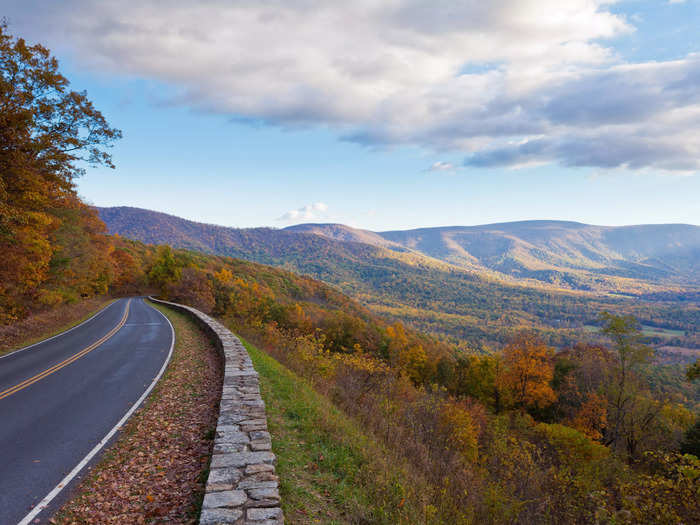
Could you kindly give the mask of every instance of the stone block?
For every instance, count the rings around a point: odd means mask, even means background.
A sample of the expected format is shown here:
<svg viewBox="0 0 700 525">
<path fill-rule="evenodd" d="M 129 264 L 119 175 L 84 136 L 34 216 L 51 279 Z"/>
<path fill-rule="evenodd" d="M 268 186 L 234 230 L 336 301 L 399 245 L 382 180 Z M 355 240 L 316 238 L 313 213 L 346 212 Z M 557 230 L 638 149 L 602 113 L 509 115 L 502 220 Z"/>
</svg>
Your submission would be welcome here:
<svg viewBox="0 0 700 525">
<path fill-rule="evenodd" d="M 271 520 L 276 520 L 276 522 L 282 523 L 283 517 L 282 512 L 280 508 L 249 508 L 246 512 L 246 520 L 254 522 L 259 522 Z"/>
<path fill-rule="evenodd" d="M 238 507 L 244 504 L 247 499 L 246 493 L 242 490 L 228 490 L 228 491 L 205 493 L 202 508 L 216 508 L 225 507 L 229 508 Z"/>
<path fill-rule="evenodd" d="M 211 468 L 234 467 L 244 467 L 251 464 L 266 463 L 272 463 L 275 461 L 275 457 L 273 453 L 266 451 L 259 452 L 245 452 L 225 454 L 221 454 L 212 456 L 211 464 Z"/>
<path fill-rule="evenodd" d="M 269 464 L 261 463 L 263 464 L 258 464 L 250 465 L 246 466 L 245 470 L 245 474 L 248 475 L 256 474 L 266 472 L 274 472 L 275 469 L 273 465 Z"/>
<path fill-rule="evenodd" d="M 216 508 L 212 509 L 203 509 L 200 516 L 199 525 L 224 525 L 235 524 L 243 515 L 243 511 L 239 509 Z"/>
<path fill-rule="evenodd" d="M 221 469 L 214 469 L 210 470 L 206 487 L 206 491 L 209 492 L 228 491 L 233 490 L 238 481 L 242 478 L 242 474 L 240 470 L 233 468 L 223 468 Z"/>
</svg>

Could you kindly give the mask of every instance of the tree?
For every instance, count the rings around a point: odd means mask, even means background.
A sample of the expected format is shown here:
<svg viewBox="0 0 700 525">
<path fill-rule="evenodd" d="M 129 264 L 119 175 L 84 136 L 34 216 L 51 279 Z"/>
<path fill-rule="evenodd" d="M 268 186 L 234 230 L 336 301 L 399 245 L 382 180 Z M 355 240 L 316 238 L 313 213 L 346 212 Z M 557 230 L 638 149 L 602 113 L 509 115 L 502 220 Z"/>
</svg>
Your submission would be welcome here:
<svg viewBox="0 0 700 525">
<path fill-rule="evenodd" d="M 681 453 L 694 455 L 700 459 L 700 418 L 695 423 L 695 424 L 688 428 L 684 436 L 683 442 L 681 444 Z"/>
<path fill-rule="evenodd" d="M 601 396 L 595 393 L 591 392 L 586 400 L 580 407 L 575 416 L 570 423 L 572 427 L 587 435 L 590 439 L 597 440 L 602 439 L 604 430 L 607 423 L 607 407 L 606 400 Z"/>
<path fill-rule="evenodd" d="M 693 364 L 689 365 L 686 371 L 686 377 L 689 381 L 693 381 L 700 378 L 700 360 L 696 360 Z"/>
<path fill-rule="evenodd" d="M 481 356 L 469 355 L 458 357 L 454 365 L 452 383 L 449 387 L 453 393 L 459 396 L 472 396 L 499 413 L 503 407 L 503 394 L 497 380 L 503 371 L 502 357 L 498 355 L 491 355 Z"/>
<path fill-rule="evenodd" d="M 72 206 L 77 198 L 72 181 L 84 172 L 83 164 L 113 166 L 106 148 L 122 135 L 120 131 L 110 127 L 100 112 L 96 110 L 85 94 L 69 90 L 69 82 L 58 70 L 58 61 L 41 45 L 28 45 L 22 38 L 15 38 L 7 33 L 7 26 L 3 21 L 0 25 L 0 252 L 3 256 L 0 272 L 0 323 L 20 316 L 24 302 L 31 301 L 49 276 L 51 260 L 58 247 L 58 241 L 51 236 L 63 222 L 57 211 Z"/>
<path fill-rule="evenodd" d="M 599 317 L 603 322 L 602 333 L 612 340 L 614 361 L 611 372 L 611 378 L 607 389 L 608 407 L 607 426 L 605 430 L 605 444 L 619 448 L 624 448 L 631 457 L 636 453 L 641 439 L 645 432 L 652 427 L 662 408 L 662 404 L 652 400 L 641 384 L 640 372 L 650 361 L 653 350 L 641 342 L 642 336 L 638 321 L 632 316 L 617 316 L 603 311 Z"/>
<path fill-rule="evenodd" d="M 609 350 L 599 345 L 578 343 L 572 347 L 559 352 L 555 357 L 555 370 L 552 384 L 557 396 L 557 402 L 552 408 L 552 419 L 570 425 L 594 439 L 600 439 L 607 422 L 607 397 L 602 394 L 609 379 L 609 371 L 612 365 L 612 355 Z"/>
<path fill-rule="evenodd" d="M 176 283 L 180 280 L 182 269 L 178 264 L 175 258 L 172 248 L 168 245 L 162 245 L 158 247 L 157 256 L 148 274 L 149 283 L 159 288 L 161 293 L 167 296 L 168 288 Z"/>
<path fill-rule="evenodd" d="M 202 270 L 197 268 L 184 268 L 182 272 L 178 283 L 169 287 L 171 297 L 176 300 L 195 307 L 205 312 L 209 313 L 214 309 L 215 303 L 215 298 L 213 292 L 212 284 L 206 273 Z"/>
<path fill-rule="evenodd" d="M 513 341 L 504 348 L 503 355 L 504 370 L 500 378 L 500 383 L 508 394 L 514 405 L 520 408 L 542 408 L 554 402 L 556 397 L 551 385 L 554 372 L 553 358 L 553 350 L 534 334 L 530 332 L 520 332 Z"/>
</svg>

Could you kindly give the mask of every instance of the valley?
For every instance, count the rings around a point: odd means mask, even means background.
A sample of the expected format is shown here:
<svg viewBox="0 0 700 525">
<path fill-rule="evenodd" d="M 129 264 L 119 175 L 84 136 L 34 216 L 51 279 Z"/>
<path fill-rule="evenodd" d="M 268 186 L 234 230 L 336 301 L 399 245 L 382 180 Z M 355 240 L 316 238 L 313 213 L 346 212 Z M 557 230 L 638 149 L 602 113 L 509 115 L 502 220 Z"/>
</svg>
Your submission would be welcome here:
<svg viewBox="0 0 700 525">
<path fill-rule="evenodd" d="M 548 342 L 561 348 L 583 337 L 594 337 L 596 316 L 604 310 L 636 316 L 647 328 L 645 334 L 653 344 L 693 349 L 700 348 L 700 307 L 697 268 L 699 258 L 687 255 L 700 251 L 700 227 L 680 225 L 608 228 L 550 221 L 377 233 L 337 225 L 303 224 L 283 229 L 260 228 L 240 229 L 198 223 L 161 213 L 135 208 L 121 207 L 98 209 L 110 232 L 151 244 L 170 243 L 173 247 L 241 258 L 298 272 L 331 284 L 387 318 L 400 320 L 471 351 L 486 352 L 503 344 L 521 328 L 535 328 Z M 519 279 L 516 265 L 522 267 L 529 260 L 527 277 Z M 597 290 L 585 284 L 596 281 Z"/>
</svg>

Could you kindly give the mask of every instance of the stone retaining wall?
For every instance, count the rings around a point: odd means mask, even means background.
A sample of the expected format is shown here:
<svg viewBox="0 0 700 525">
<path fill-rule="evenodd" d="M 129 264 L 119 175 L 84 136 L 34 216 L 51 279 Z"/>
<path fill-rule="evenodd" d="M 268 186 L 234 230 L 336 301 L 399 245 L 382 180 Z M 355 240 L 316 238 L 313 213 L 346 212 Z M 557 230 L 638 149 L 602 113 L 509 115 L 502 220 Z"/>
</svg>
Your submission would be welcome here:
<svg viewBox="0 0 700 525">
<path fill-rule="evenodd" d="M 191 315 L 206 332 L 213 336 L 225 363 L 223 388 L 212 458 L 199 524 L 204 525 L 225 524 L 248 525 L 278 525 L 284 522 L 278 487 L 278 478 L 275 473 L 275 456 L 271 450 L 271 439 L 267 429 L 265 406 L 260 394 L 258 374 L 254 369 L 248 353 L 238 338 L 219 322 L 194 308 L 151 298 L 155 302 L 162 303 Z"/>
</svg>

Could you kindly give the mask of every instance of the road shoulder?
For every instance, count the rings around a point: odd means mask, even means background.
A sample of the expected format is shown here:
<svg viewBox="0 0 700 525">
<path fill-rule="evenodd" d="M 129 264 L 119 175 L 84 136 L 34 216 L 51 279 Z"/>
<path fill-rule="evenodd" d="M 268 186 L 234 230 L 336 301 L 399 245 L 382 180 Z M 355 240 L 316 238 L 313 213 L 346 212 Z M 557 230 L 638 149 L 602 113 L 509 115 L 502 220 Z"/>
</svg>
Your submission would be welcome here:
<svg viewBox="0 0 700 525">
<path fill-rule="evenodd" d="M 136 523 L 147 522 L 191 523 L 195 521 L 201 504 L 214 435 L 222 377 L 221 361 L 214 347 L 206 336 L 188 317 L 164 307 L 155 306 L 171 320 L 176 332 L 176 341 L 170 365 L 144 405 L 127 423 L 118 439 L 104 454 L 102 459 L 75 490 L 72 498 L 54 517 L 54 523 Z"/>
</svg>

